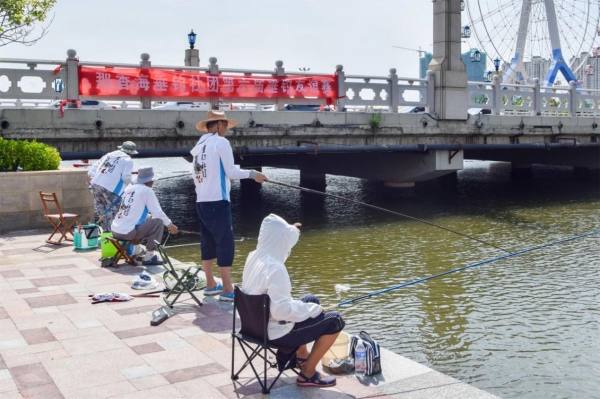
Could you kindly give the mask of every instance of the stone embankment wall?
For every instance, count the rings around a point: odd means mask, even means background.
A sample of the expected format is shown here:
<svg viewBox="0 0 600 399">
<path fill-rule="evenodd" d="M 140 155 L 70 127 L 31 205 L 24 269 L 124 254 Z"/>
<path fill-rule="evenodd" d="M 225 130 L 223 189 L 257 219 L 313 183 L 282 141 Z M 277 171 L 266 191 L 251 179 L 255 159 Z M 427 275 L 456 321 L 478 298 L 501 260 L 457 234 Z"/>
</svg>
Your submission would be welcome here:
<svg viewBox="0 0 600 399">
<path fill-rule="evenodd" d="M 63 212 L 79 214 L 79 222 L 86 223 L 93 217 L 93 203 L 91 195 L 88 189 L 87 171 L 73 168 L 54 171 L 14 172 L 0 172 L 0 233 L 43 227 L 51 227 L 43 216 L 42 206 L 39 191 L 57 193 Z"/>
</svg>

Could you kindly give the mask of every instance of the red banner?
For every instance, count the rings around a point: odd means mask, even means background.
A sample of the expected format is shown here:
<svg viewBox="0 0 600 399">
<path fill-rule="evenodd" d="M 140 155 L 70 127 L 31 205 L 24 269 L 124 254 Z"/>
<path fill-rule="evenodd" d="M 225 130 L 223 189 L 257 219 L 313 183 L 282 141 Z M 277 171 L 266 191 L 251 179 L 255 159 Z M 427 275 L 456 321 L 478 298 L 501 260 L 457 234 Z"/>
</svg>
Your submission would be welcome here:
<svg viewBox="0 0 600 399">
<path fill-rule="evenodd" d="M 337 100 L 337 77 L 333 75 L 314 75 L 310 76 L 300 75 L 271 76 L 235 75 L 222 74 L 212 75 L 205 72 L 170 70 L 166 69 L 144 68 L 79 66 L 79 92 L 81 96 L 113 97 L 197 98 L 202 99 L 220 98 L 229 99 L 281 99 L 316 98 L 325 100 L 330 104 Z"/>
</svg>

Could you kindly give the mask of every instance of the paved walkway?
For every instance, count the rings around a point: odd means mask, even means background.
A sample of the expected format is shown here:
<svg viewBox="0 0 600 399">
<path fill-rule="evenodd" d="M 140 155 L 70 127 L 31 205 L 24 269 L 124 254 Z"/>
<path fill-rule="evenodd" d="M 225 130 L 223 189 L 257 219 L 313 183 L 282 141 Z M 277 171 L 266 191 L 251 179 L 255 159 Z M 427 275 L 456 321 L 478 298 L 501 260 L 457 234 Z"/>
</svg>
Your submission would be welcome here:
<svg viewBox="0 0 600 399">
<path fill-rule="evenodd" d="M 131 292 L 130 283 L 141 268 L 125 266 L 118 269 L 100 269 L 97 252 L 75 253 L 70 246 L 57 247 L 44 244 L 45 235 L 36 231 L 0 236 L 0 398 L 201 398 L 221 398 L 262 397 L 258 384 L 245 372 L 236 384 L 229 379 L 230 353 L 231 304 L 218 303 L 207 298 L 203 307 L 184 305 L 174 317 L 157 327 L 149 326 L 150 312 L 158 307 L 160 298 L 137 298 L 130 302 L 90 304 L 88 294 L 102 292 Z M 352 375 L 338 379 L 338 386 L 329 389 L 297 388 L 293 374 L 286 375 L 272 392 L 271 398 L 299 398 L 489 398 L 493 396 L 385 350 L 382 376 L 361 382 Z"/>
</svg>

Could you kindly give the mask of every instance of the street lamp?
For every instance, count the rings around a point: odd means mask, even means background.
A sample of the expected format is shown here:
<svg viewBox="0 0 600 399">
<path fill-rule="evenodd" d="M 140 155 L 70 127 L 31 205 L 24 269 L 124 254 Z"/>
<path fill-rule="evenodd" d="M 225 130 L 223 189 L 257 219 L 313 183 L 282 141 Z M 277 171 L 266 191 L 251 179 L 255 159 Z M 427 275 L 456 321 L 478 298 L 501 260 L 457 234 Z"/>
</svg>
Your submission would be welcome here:
<svg viewBox="0 0 600 399">
<path fill-rule="evenodd" d="M 498 58 L 496 58 L 493 60 L 494 68 L 495 66 L 495 71 L 498 72 L 500 68 L 501 62 L 502 61 Z"/>
<path fill-rule="evenodd" d="M 188 35 L 188 40 L 190 47 L 190 49 L 194 49 L 194 45 L 196 40 L 196 33 L 194 33 L 193 28 Z"/>
</svg>

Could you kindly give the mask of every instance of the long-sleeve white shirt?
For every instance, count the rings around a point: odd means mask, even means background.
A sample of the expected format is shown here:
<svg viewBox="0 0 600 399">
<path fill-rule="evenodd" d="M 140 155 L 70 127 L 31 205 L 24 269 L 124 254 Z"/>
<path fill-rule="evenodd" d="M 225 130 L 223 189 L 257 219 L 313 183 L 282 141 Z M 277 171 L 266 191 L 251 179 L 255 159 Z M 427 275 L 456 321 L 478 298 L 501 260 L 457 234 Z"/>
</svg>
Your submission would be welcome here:
<svg viewBox="0 0 600 399">
<path fill-rule="evenodd" d="M 290 332 L 296 323 L 318 316 L 322 311 L 321 306 L 313 303 L 307 303 L 291 298 L 291 282 L 284 263 L 299 238 L 299 230 L 294 226 L 289 224 L 279 216 L 270 213 L 262 222 L 259 234 L 257 248 L 249 254 L 243 270 L 242 291 L 247 294 L 253 295 L 268 294 L 270 299 L 270 318 L 268 326 L 268 335 L 270 340 L 279 338 Z M 287 323 L 281 325 L 278 321 L 286 321 Z"/>
<path fill-rule="evenodd" d="M 208 202 L 225 200 L 230 202 L 230 197 L 231 179 L 242 179 L 250 177 L 250 171 L 241 169 L 239 166 L 234 164 L 233 152 L 229 142 L 226 138 L 220 136 L 216 133 L 208 133 L 202 135 L 195 147 L 190 152 L 193 157 L 193 173 L 196 190 L 197 202 Z"/>
<path fill-rule="evenodd" d="M 165 226 L 171 225 L 171 221 L 163 211 L 155 194 L 152 188 L 142 184 L 129 184 L 124 192 L 123 197 L 119 210 L 112 223 L 111 227 L 111 231 L 120 234 L 127 234 L 135 229 L 136 226 L 144 223 L 150 213 L 154 219 L 158 218 L 162 220 Z"/>
<path fill-rule="evenodd" d="M 133 161 L 129 155 L 120 150 L 117 150 L 106 154 L 92 165 L 88 172 L 92 185 L 98 185 L 115 194 L 121 196 L 126 186 L 130 182 L 133 165 Z"/>
</svg>

